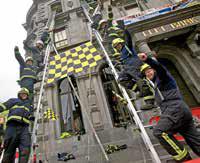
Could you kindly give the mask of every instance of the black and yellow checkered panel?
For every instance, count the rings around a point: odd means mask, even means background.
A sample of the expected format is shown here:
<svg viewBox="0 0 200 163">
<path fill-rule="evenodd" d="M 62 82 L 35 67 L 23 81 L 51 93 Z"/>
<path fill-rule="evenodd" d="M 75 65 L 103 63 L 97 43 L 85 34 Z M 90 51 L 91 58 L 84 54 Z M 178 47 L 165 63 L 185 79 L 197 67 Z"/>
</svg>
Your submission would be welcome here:
<svg viewBox="0 0 200 163">
<path fill-rule="evenodd" d="M 44 117 L 45 119 L 54 120 L 52 121 L 57 120 L 58 117 L 55 113 L 51 108 L 48 108 L 44 113 Z"/>
<path fill-rule="evenodd" d="M 93 46 L 91 42 L 88 42 L 79 46 L 69 50 L 59 55 L 54 56 L 50 59 L 49 68 L 49 74 L 47 83 L 51 83 L 55 81 L 56 80 L 66 77 L 67 75 L 80 73 L 81 72 L 89 70 L 87 69 L 96 66 L 98 63 L 98 61 L 102 60 L 102 57 L 95 47 Z"/>
</svg>

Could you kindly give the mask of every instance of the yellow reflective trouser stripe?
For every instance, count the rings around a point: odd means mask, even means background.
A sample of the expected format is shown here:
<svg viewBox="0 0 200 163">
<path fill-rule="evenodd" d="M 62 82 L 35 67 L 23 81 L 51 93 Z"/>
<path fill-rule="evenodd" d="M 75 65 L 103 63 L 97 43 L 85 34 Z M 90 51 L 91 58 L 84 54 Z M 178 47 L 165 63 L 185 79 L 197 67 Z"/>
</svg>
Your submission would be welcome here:
<svg viewBox="0 0 200 163">
<path fill-rule="evenodd" d="M 0 105 L 4 110 L 8 109 L 6 107 L 3 103 L 0 103 Z"/>
<path fill-rule="evenodd" d="M 187 154 L 188 152 L 185 147 L 184 150 L 179 154 L 175 156 L 172 157 L 176 160 L 182 160 Z"/>
<path fill-rule="evenodd" d="M 25 78 L 31 78 L 36 79 L 36 77 L 34 76 L 28 75 L 24 75 L 19 79 L 21 80 Z"/>
<path fill-rule="evenodd" d="M 14 116 L 9 116 L 7 120 L 8 121 L 13 119 L 16 120 L 21 120 L 28 124 L 31 122 L 27 119 L 23 117 L 23 118 L 19 116 L 16 116 L 12 115 Z"/>
<path fill-rule="evenodd" d="M 20 108 L 26 110 L 26 111 L 30 111 L 29 108 L 28 108 L 24 106 L 20 106 L 16 105 L 11 108 L 12 109 L 16 109 Z"/>
<path fill-rule="evenodd" d="M 171 140 L 167 133 L 162 133 L 162 137 L 164 138 L 166 142 L 168 142 L 171 147 L 176 151 L 178 155 L 172 157 L 176 160 L 180 160 L 184 158 L 187 154 L 187 151 L 184 147 L 184 150 L 182 150 L 176 145 L 172 139 Z"/>
</svg>

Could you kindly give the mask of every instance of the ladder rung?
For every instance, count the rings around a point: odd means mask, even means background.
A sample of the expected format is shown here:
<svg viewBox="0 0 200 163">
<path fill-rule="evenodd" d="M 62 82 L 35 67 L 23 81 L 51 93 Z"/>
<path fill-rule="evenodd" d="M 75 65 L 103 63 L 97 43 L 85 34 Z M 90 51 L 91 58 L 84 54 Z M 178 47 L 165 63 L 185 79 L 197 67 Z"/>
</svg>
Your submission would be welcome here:
<svg viewBox="0 0 200 163">
<path fill-rule="evenodd" d="M 155 143 L 157 144 L 153 144 L 154 147 L 162 145 L 159 143 Z"/>
<path fill-rule="evenodd" d="M 147 125 L 143 126 L 146 128 L 150 128 L 150 129 L 154 127 L 156 125 Z"/>
</svg>

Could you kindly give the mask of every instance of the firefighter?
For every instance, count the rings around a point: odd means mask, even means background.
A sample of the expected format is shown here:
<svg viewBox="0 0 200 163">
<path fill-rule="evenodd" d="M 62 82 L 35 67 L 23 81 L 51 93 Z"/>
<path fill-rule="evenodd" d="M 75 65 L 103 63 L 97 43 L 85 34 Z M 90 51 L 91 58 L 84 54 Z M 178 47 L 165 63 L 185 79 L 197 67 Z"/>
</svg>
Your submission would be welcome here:
<svg viewBox="0 0 200 163">
<path fill-rule="evenodd" d="M 171 75 L 168 70 L 164 67 L 156 60 L 149 57 L 144 53 L 140 53 L 139 56 L 140 59 L 148 64 L 152 67 L 145 70 L 145 73 L 148 78 L 153 81 L 155 89 L 155 99 L 161 110 L 161 116 L 159 121 L 153 131 L 154 136 L 158 138 L 163 147 L 167 150 L 169 154 L 171 154 L 176 162 L 182 162 L 186 160 L 190 160 L 191 159 L 190 155 L 184 146 L 177 141 L 173 135 L 177 133 L 177 132 L 181 134 L 184 138 L 186 142 L 197 155 L 200 156 L 200 132 L 197 131 L 194 124 L 191 112 L 189 108 L 182 98 L 178 87 L 175 80 Z"/>
<path fill-rule="evenodd" d="M 121 61 L 124 67 L 124 70 L 130 74 L 136 80 L 141 78 L 140 67 L 141 67 L 143 63 L 138 57 L 136 52 L 134 48 L 130 49 L 126 45 L 124 40 L 120 38 L 117 38 L 112 41 L 112 45 L 113 49 L 116 49 L 120 54 L 121 52 Z"/>
<path fill-rule="evenodd" d="M 7 101 L 3 103 L 0 103 L 0 112 L 2 112 L 6 110 L 10 110 L 9 111 L 7 118 L 6 128 L 4 140 L 4 150 L 5 150 L 3 159 L 2 163 L 10 163 L 14 162 L 16 149 L 17 147 L 19 150 L 19 163 L 27 163 L 28 161 L 30 150 L 31 143 L 31 139 L 29 131 L 29 128 L 30 120 L 34 120 L 33 116 L 32 115 L 32 106 L 28 98 L 29 94 L 29 91 L 25 88 L 21 88 L 21 89 L 18 93 L 18 98 L 12 98 Z"/>
<path fill-rule="evenodd" d="M 26 41 L 22 42 L 24 43 L 24 49 L 31 53 L 32 55 L 33 60 L 33 64 L 38 67 L 42 67 L 43 65 L 44 55 L 43 57 L 42 52 L 43 50 L 45 45 L 44 44 L 42 40 L 37 40 L 35 46 L 29 46 Z"/>
<path fill-rule="evenodd" d="M 33 101 L 33 97 L 34 85 L 37 81 L 37 74 L 40 70 L 42 67 L 39 68 L 35 66 L 33 66 L 33 59 L 31 57 L 27 57 L 25 62 L 21 55 L 19 51 L 19 48 L 16 46 L 14 50 L 15 54 L 15 58 L 16 58 L 20 65 L 20 77 L 19 84 L 21 88 L 24 87 L 29 90 L 30 96 L 29 96 L 31 104 Z"/>
<path fill-rule="evenodd" d="M 42 49 L 48 45 L 50 41 L 50 36 L 49 32 L 50 32 L 48 28 L 45 28 L 45 29 L 41 36 L 41 41 L 39 42 L 41 42 L 43 47 L 42 48 Z"/>
<path fill-rule="evenodd" d="M 0 115 L 0 155 L 2 153 L 3 149 L 3 138 L 5 133 L 6 125 L 6 121 L 8 113 L 7 109 L 6 111 L 1 112 Z"/>
<path fill-rule="evenodd" d="M 154 90 L 150 84 L 148 80 L 144 79 L 135 80 L 130 74 L 124 72 L 120 74 L 119 75 L 118 82 L 124 87 L 127 89 L 131 90 L 135 92 L 139 91 L 138 97 L 143 98 L 145 102 L 145 104 L 141 106 L 140 110 L 146 110 L 150 109 L 155 108 L 158 106 L 154 105 Z"/>
</svg>

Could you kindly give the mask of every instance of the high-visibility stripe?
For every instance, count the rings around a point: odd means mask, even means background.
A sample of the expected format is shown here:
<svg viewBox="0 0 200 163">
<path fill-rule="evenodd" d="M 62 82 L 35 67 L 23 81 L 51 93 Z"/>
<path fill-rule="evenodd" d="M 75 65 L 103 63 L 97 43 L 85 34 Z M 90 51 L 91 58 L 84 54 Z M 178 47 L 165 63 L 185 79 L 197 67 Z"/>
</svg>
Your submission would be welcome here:
<svg viewBox="0 0 200 163">
<path fill-rule="evenodd" d="M 173 156 L 174 159 L 178 161 L 183 159 L 185 157 L 187 157 L 185 156 L 189 153 L 188 152 L 185 147 L 184 150 L 179 154 L 175 156 Z"/>
<path fill-rule="evenodd" d="M 174 141 L 168 136 L 168 134 L 163 132 L 162 135 L 162 136 L 166 142 L 170 143 L 169 144 L 175 151 L 178 155 L 172 157 L 174 158 L 174 159 L 178 161 L 183 159 L 187 154 L 187 150 L 185 148 L 182 150 L 178 147 Z"/>
<path fill-rule="evenodd" d="M 147 96 L 143 97 L 145 101 L 146 100 L 154 99 L 154 97 L 156 96 L 151 95 L 153 96 Z"/>
<path fill-rule="evenodd" d="M 19 79 L 22 80 L 25 78 L 29 78 L 36 79 L 36 77 L 31 75 L 24 75 Z"/>
<path fill-rule="evenodd" d="M 13 116 L 9 116 L 7 120 L 7 121 L 12 120 L 20 120 L 28 124 L 30 124 L 30 121 L 27 119 L 23 117 L 19 116 L 11 115 Z"/>
<path fill-rule="evenodd" d="M 0 103 L 0 106 L 4 109 L 2 110 L 7 110 L 6 106 L 2 103 Z"/>
<path fill-rule="evenodd" d="M 114 36 L 118 37 L 120 36 L 116 33 L 111 33 L 107 36 L 111 37 Z"/>
<path fill-rule="evenodd" d="M 137 87 L 137 83 L 136 85 L 135 83 L 131 90 L 134 91 L 135 91 Z"/>
<path fill-rule="evenodd" d="M 30 110 L 30 109 L 24 106 L 20 106 L 16 105 L 11 108 L 12 109 L 19 109 L 17 108 L 23 109 L 29 112 Z"/>
<path fill-rule="evenodd" d="M 33 69 L 29 68 L 24 68 L 24 70 L 28 70 L 34 72 L 35 74 L 35 71 Z"/>
</svg>

